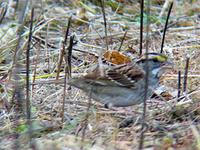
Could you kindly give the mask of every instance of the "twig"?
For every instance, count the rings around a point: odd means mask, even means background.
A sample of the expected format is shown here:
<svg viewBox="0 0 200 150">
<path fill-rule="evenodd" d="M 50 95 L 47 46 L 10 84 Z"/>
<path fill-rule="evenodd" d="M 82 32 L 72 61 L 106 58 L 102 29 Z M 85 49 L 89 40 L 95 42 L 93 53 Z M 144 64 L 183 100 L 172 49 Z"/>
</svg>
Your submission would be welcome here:
<svg viewBox="0 0 200 150">
<path fill-rule="evenodd" d="M 118 51 L 120 51 L 124 41 L 127 33 L 127 31 L 125 31 L 124 35 L 120 44 Z"/>
<path fill-rule="evenodd" d="M 200 28 L 200 26 L 198 25 L 194 26 L 184 27 L 170 28 L 169 30 L 171 34 L 173 32 L 177 32 L 186 31 L 184 32 L 191 30 L 199 30 Z"/>
<path fill-rule="evenodd" d="M 184 76 L 183 90 L 183 92 L 186 92 L 187 86 L 187 78 L 188 74 L 189 62 L 190 58 L 187 58 L 186 61 L 185 69 Z"/>
<path fill-rule="evenodd" d="M 33 24 L 34 12 L 34 8 L 32 8 L 31 13 L 30 27 L 29 32 L 29 36 L 27 48 L 26 61 L 26 104 L 27 120 L 28 127 L 29 139 L 30 147 L 33 149 L 35 149 L 33 144 L 32 141 L 32 128 L 31 113 L 31 108 L 30 97 L 29 93 L 30 89 L 29 74 L 30 64 L 30 52 L 31 46 L 32 34 Z"/>
<path fill-rule="evenodd" d="M 147 95 L 149 83 L 149 68 L 148 59 L 149 39 L 149 35 L 150 19 L 149 21 L 150 17 L 149 19 L 150 13 L 150 0 L 148 0 L 147 3 L 147 19 L 146 34 L 146 55 L 145 70 L 146 74 L 145 77 L 145 92 L 143 102 L 143 108 L 142 121 L 141 136 L 140 134 L 139 148 L 137 149 L 142 150 L 143 148 L 144 139 L 145 137 L 144 138 L 145 129 L 144 131 L 145 127 L 145 123 L 146 111 L 146 105 Z"/>
<path fill-rule="evenodd" d="M 34 84 L 36 79 L 36 75 L 38 63 L 39 57 L 39 53 L 41 50 L 41 40 L 39 40 L 39 45 L 38 43 L 39 46 L 37 50 L 36 48 L 36 57 L 34 61 L 34 65 L 35 63 L 33 70 L 33 76 L 32 79 L 33 77 L 32 81 L 33 85 L 32 83 L 32 91 L 34 91 Z M 33 38 L 33 37 L 32 36 L 32 38 Z"/>
<path fill-rule="evenodd" d="M 13 127 L 16 128 L 19 124 L 18 120 L 19 120 L 23 112 L 23 105 L 24 99 L 21 85 L 19 85 L 18 81 L 20 80 L 20 76 L 19 78 L 20 72 L 20 66 L 19 61 L 21 54 L 20 48 L 20 44 L 22 37 L 23 31 L 23 27 L 25 15 L 25 12 L 28 5 L 28 0 L 26 0 L 24 4 L 24 6 L 21 13 L 19 17 L 18 23 L 20 24 L 19 29 L 17 35 L 17 42 L 16 47 L 14 53 L 12 66 L 12 70 L 10 72 L 10 79 L 13 75 L 14 80 L 15 80 L 13 96 L 12 95 L 12 100 L 14 103 L 14 99 L 15 100 L 17 104 L 16 108 L 16 112 L 14 118 L 14 122 Z M 15 133 L 14 136 L 16 140 L 15 140 L 13 149 L 17 150 L 20 149 L 19 141 L 18 140 L 19 134 L 17 133 Z"/>
<path fill-rule="evenodd" d="M 161 49 L 160 53 L 164 52 L 163 51 L 164 44 L 166 31 L 167 29 L 168 22 L 170 15 L 173 5 L 173 2 L 172 1 L 168 12 L 168 13 L 165 25 L 163 35 L 161 46 Z"/>
<path fill-rule="evenodd" d="M 143 42 L 143 21 L 144 7 L 144 1 L 142 0 L 141 0 L 140 4 L 141 3 L 140 5 L 141 9 L 140 7 L 141 11 L 141 12 L 140 16 L 141 14 L 140 21 L 140 53 L 138 54 L 142 55 L 142 51 L 143 45 L 142 46 Z"/>
<path fill-rule="evenodd" d="M 63 97 L 62 112 L 62 123 L 64 123 L 64 118 L 65 102 L 66 89 L 67 83 L 66 84 L 67 79 L 67 74 L 68 76 L 68 80 L 70 76 L 71 78 L 71 57 L 70 59 L 73 47 L 74 36 L 71 36 L 70 39 L 70 43 L 69 45 L 68 52 L 65 52 L 65 63 L 66 61 L 65 69 L 64 84 L 63 93 Z M 63 43 L 63 49 L 65 49 L 65 43 Z M 67 55 L 68 53 L 68 57 Z"/>
<path fill-rule="evenodd" d="M 73 46 L 74 42 L 73 44 L 74 40 L 74 35 L 70 37 L 70 44 L 68 50 L 68 55 L 66 56 L 68 56 L 67 60 L 68 68 L 68 79 L 71 78 L 71 62 L 72 54 Z"/>
<path fill-rule="evenodd" d="M 181 89 L 181 71 L 178 71 L 178 90 L 177 97 L 179 98 L 180 97 Z"/>
<path fill-rule="evenodd" d="M 48 43 L 49 39 L 49 30 L 50 24 L 47 24 L 47 26 L 45 34 L 46 34 L 45 41 L 45 59 L 47 63 L 48 68 L 47 66 L 47 69 L 49 73 L 50 71 L 50 51 L 48 45 L 49 41 Z"/>
<path fill-rule="evenodd" d="M 105 11 L 104 0 L 100 0 L 100 2 L 102 10 L 104 22 L 105 38 L 106 38 L 106 47 L 108 51 L 108 40 L 107 31 L 107 27 L 106 16 Z"/>
<path fill-rule="evenodd" d="M 59 78 L 60 70 L 62 63 L 64 55 L 64 53 L 65 49 L 63 47 L 60 53 L 60 56 L 57 68 L 57 74 L 56 78 L 58 81 Z M 65 44 L 66 45 L 68 37 L 70 27 L 71 23 L 71 18 L 73 17 L 70 17 L 68 21 L 67 29 L 65 33 L 64 45 Z"/>
<path fill-rule="evenodd" d="M 0 6 L 0 24 L 1 24 L 6 14 L 8 8 L 7 3 L 3 2 L 2 2 Z"/>
</svg>

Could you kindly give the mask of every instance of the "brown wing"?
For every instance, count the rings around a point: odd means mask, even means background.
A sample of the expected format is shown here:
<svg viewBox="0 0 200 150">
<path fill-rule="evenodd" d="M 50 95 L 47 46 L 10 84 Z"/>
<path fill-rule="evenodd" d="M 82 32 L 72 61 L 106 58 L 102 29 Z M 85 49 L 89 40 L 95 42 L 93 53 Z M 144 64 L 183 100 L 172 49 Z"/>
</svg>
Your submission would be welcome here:
<svg viewBox="0 0 200 150">
<path fill-rule="evenodd" d="M 135 83 L 139 80 L 144 77 L 144 71 L 137 66 L 139 65 L 133 64 L 129 63 L 131 64 L 127 64 L 116 66 L 107 70 L 106 75 L 107 77 L 121 86 L 130 87 L 134 87 L 134 83 Z"/>
<path fill-rule="evenodd" d="M 109 65 L 106 64 L 106 65 L 103 64 L 100 68 L 99 64 L 96 64 L 94 65 L 88 69 L 87 73 L 83 78 L 87 79 L 96 80 L 102 78 L 104 78 L 106 69 L 108 69 Z"/>
<path fill-rule="evenodd" d="M 113 66 L 105 65 L 102 66 L 102 71 L 98 65 L 96 66 L 86 74 L 83 78 L 86 79 L 94 80 L 94 82 L 96 82 L 101 81 L 101 82 L 105 81 L 105 84 L 112 84 L 109 80 L 116 83 L 117 85 L 125 87 L 129 87 L 134 88 L 134 84 L 139 80 L 144 77 L 144 71 L 138 67 L 138 65 L 130 63 L 129 64 L 117 65 Z"/>
</svg>

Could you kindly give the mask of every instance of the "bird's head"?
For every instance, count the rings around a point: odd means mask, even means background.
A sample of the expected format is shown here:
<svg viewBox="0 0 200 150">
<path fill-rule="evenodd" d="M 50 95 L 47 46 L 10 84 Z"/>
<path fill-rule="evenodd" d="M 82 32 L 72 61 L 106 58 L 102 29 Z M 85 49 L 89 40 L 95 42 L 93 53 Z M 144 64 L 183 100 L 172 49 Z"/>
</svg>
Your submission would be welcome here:
<svg viewBox="0 0 200 150">
<path fill-rule="evenodd" d="M 155 77 L 160 77 L 164 72 L 166 69 L 170 69 L 172 68 L 172 64 L 169 60 L 168 62 L 168 57 L 166 55 L 159 53 L 148 53 L 141 57 L 139 61 L 136 62 L 145 70 L 146 66 L 146 61 L 148 61 L 148 66 L 150 74 L 157 76 Z M 147 57 L 145 56 L 148 55 Z"/>
</svg>

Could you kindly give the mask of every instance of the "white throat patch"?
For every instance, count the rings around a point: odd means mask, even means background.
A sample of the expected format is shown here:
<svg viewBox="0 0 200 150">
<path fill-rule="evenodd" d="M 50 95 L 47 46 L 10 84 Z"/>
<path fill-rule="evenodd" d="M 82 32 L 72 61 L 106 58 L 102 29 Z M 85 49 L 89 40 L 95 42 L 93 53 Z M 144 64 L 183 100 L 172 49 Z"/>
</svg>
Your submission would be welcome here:
<svg viewBox="0 0 200 150">
<path fill-rule="evenodd" d="M 157 75 L 161 68 L 157 68 L 153 70 L 152 73 L 153 75 Z"/>
</svg>

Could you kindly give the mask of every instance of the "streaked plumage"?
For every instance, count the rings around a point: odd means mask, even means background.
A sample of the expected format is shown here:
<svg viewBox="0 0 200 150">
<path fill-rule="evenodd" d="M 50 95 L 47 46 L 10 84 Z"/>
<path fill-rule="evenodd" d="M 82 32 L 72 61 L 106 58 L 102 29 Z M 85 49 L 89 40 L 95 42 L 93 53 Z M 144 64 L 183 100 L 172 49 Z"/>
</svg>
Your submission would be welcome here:
<svg viewBox="0 0 200 150">
<path fill-rule="evenodd" d="M 109 107 L 113 106 L 118 107 L 124 107 L 141 103 L 144 99 L 145 83 L 145 78 L 144 80 L 145 74 L 144 67 L 146 63 L 144 57 L 136 63 L 131 63 L 119 65 L 112 66 L 107 64 L 103 64 L 100 71 L 100 68 L 98 64 L 86 75 L 79 78 L 74 79 L 72 78 L 69 82 L 69 84 L 78 88 L 86 92 L 95 100 L 104 104 Z M 160 76 L 159 72 L 163 70 L 163 66 L 167 63 L 167 57 L 162 54 L 154 53 L 149 53 L 149 81 L 149 89 L 147 94 L 149 98 L 152 94 L 154 89 L 158 86 Z"/>
</svg>

